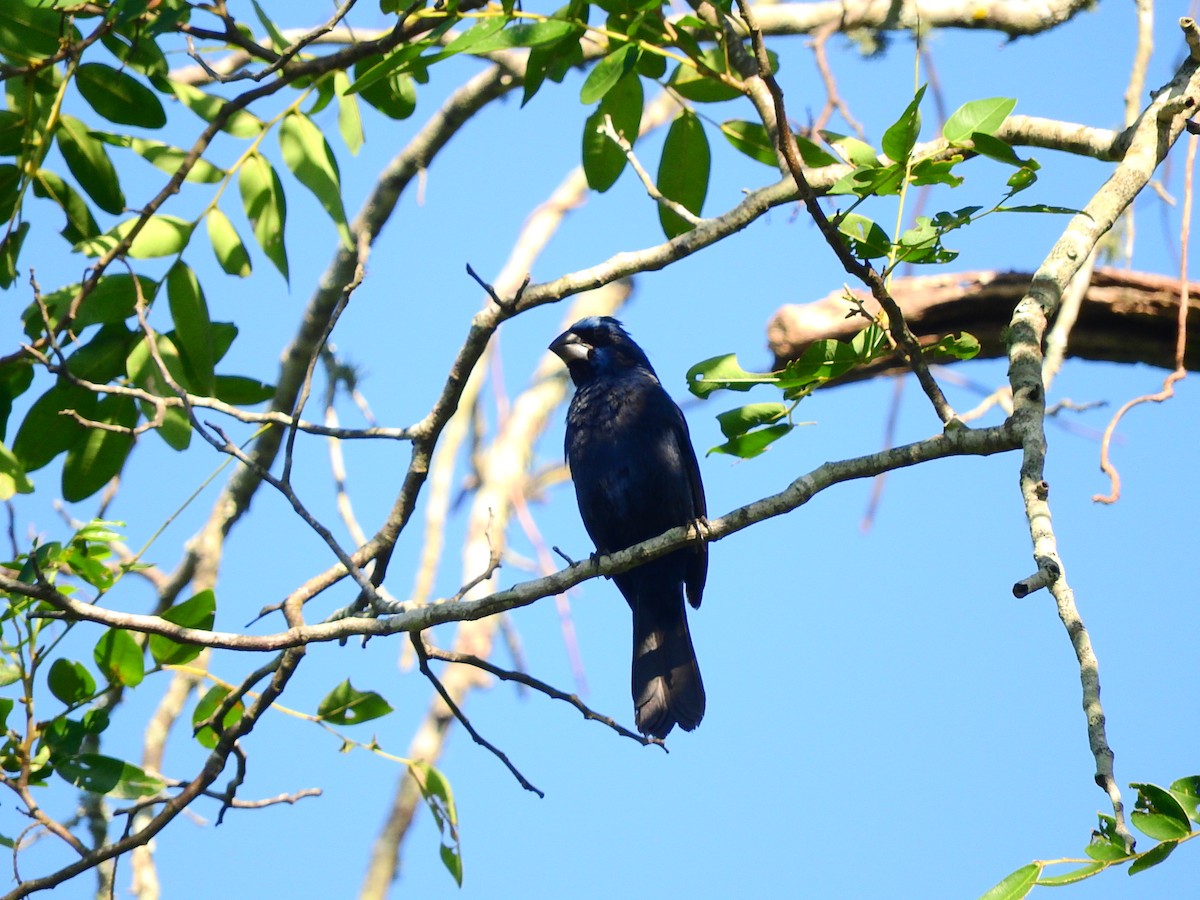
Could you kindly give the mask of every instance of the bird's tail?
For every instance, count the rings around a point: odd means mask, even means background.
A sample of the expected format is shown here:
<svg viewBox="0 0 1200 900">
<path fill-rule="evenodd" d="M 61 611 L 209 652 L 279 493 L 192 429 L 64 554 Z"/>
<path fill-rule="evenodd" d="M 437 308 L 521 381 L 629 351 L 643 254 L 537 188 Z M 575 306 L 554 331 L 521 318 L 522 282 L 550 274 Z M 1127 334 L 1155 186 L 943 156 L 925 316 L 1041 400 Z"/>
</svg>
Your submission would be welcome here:
<svg viewBox="0 0 1200 900">
<path fill-rule="evenodd" d="M 676 724 L 688 732 L 698 726 L 705 712 L 705 694 L 689 631 L 681 590 L 676 601 L 663 605 L 660 599 L 653 603 L 640 602 L 635 606 L 633 619 L 634 643 L 632 674 L 632 690 L 637 728 L 643 733 L 663 740 Z"/>
</svg>

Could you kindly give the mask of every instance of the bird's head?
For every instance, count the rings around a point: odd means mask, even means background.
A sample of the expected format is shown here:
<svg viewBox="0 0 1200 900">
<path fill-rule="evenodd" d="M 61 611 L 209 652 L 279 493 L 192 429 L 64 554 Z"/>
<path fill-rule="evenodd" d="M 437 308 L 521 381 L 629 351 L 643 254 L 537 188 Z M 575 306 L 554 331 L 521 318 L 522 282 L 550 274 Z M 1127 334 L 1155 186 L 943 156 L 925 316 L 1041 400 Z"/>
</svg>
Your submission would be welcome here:
<svg viewBox="0 0 1200 900">
<path fill-rule="evenodd" d="M 614 317 L 592 317 L 579 320 L 550 344 L 548 348 L 564 361 L 575 385 L 580 386 L 598 376 L 611 375 L 635 368 L 643 368 L 653 375 L 653 370 L 645 354 Z"/>
</svg>

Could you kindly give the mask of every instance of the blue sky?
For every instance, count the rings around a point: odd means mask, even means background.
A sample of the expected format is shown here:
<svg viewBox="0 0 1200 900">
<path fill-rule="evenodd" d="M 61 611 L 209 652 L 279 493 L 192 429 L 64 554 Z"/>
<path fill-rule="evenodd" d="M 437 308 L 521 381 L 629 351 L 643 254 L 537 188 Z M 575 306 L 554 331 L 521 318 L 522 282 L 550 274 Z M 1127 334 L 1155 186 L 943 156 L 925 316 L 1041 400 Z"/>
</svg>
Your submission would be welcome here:
<svg viewBox="0 0 1200 900">
<path fill-rule="evenodd" d="M 466 876 L 460 892 L 440 865 L 434 824 L 424 814 L 406 842 L 397 896 L 484 898 L 603 897 L 628 891 L 667 897 L 973 897 L 1028 860 L 1080 855 L 1106 797 L 1093 783 L 1075 656 L 1046 591 L 1015 601 L 1010 586 L 1034 569 L 1017 482 L 1017 454 L 940 462 L 891 475 L 872 529 L 859 529 L 872 486 L 864 481 L 827 490 L 801 509 L 714 545 L 704 605 L 690 620 L 708 694 L 708 714 L 696 733 L 671 735 L 669 755 L 618 737 L 561 704 L 499 685 L 470 697 L 467 714 L 547 796 L 526 794 L 497 761 L 456 728 L 441 766 L 458 798 Z M 1098 434 L 1117 405 L 1162 383 L 1156 369 L 1068 362 L 1050 397 L 1109 403 L 1049 428 L 1048 477 L 1060 551 L 1098 656 L 1118 781 L 1167 783 L 1198 771 L 1192 640 L 1196 614 L 1197 390 L 1189 377 L 1168 405 L 1137 408 L 1121 426 L 1115 451 L 1126 493 L 1116 506 L 1099 506 Z M 373 251 L 369 271 L 333 339 L 365 375 L 362 387 L 381 424 L 408 425 L 425 413 L 481 299 L 463 264 L 494 277 L 523 221 L 577 161 L 584 118 L 575 74 L 521 110 L 515 96 L 484 111 L 432 164 L 421 203 L 407 195 Z M 363 751 L 347 752 L 315 726 L 274 714 L 249 739 L 248 799 L 321 786 L 323 798 L 227 816 L 222 826 L 182 818 L 156 840 L 165 897 L 268 895 L 354 896 L 400 769 Z M 778 305 L 818 299 L 846 280 L 806 218 L 780 207 L 736 237 L 662 272 L 641 276 L 623 318 L 676 398 L 685 401 L 684 374 L 693 363 L 726 351 L 765 369 L 765 322 Z M 1046 36 L 1006 44 L 996 33 L 935 33 L 930 46 L 948 109 L 981 96 L 1016 96 L 1018 112 L 1117 128 L 1133 45 L 1133 10 L 1108 2 Z M 185 257 L 202 272 L 213 317 L 241 325 L 228 370 L 267 379 L 337 241 L 326 215 L 288 181 L 290 289 L 259 255 L 250 281 L 221 278 L 202 242 Z M 805 401 L 799 418 L 813 420 L 756 460 L 701 459 L 711 513 L 721 514 L 783 487 L 820 463 L 879 450 L 895 386 L 885 381 L 833 389 Z M 264 490 L 229 545 L 218 589 L 218 628 L 232 630 L 326 564 L 325 551 L 276 495 Z M 346 733 L 403 755 L 431 692 L 419 674 L 397 669 L 401 640 L 313 648 L 283 703 L 308 712 L 342 678 L 385 695 L 397 712 Z M 630 174 L 570 217 L 531 273 L 537 282 L 662 240 L 653 205 Z M 592 706 L 628 723 L 629 614 L 614 585 L 587 582 L 571 603 Z M 138 445 L 110 517 L 126 520 L 138 546 L 220 461 L 200 442 L 182 456 L 147 438 Z M 897 36 L 886 58 L 862 61 L 837 38 L 832 58 L 843 96 L 874 142 L 913 96 L 912 42 Z M 480 65 L 468 59 L 435 68 L 412 120 L 367 119 L 367 146 L 354 158 L 337 141 L 330 112 L 320 119 L 337 151 L 350 210 L 356 209 L 378 170 L 455 85 Z M 953 236 L 957 269 L 1034 270 L 1066 219 L 994 216 Z M 404 445 L 346 446 L 355 511 L 368 530 L 387 514 L 408 457 Z M 1131 879 L 1121 870 L 1063 890 L 1078 898 L 1186 896 L 1200 874 L 1197 848 L 1183 845 L 1165 864 Z M 565 689 L 574 687 L 554 605 L 549 599 L 513 614 L 533 674 Z M 1108 166 L 1038 150 L 1042 178 L 1025 201 L 1081 207 L 1107 176 Z M 518 392 L 560 324 L 562 304 L 520 317 L 501 332 L 507 392 Z M 1179 213 L 1148 193 L 1138 202 L 1135 270 L 1175 274 Z M 731 150 L 711 128 L 715 173 L 704 212 L 719 212 L 774 175 Z M 790 111 L 798 119 L 823 101 L 811 55 L 797 38 L 776 42 Z M 576 558 L 591 550 L 566 485 L 533 509 L 542 534 Z M 964 187 L 928 198 L 931 210 L 996 202 L 1007 174 L 980 161 L 967 165 Z M 317 514 L 335 521 L 322 441 L 300 441 L 300 486 Z M 63 532 L 51 505 L 58 474 L 51 468 L 35 475 L 40 493 L 17 501 L 18 534 Z M 44 289 L 75 280 L 85 263 L 56 245 L 34 248 L 30 260 Z M 937 431 L 937 418 L 911 380 L 904 386 L 897 441 L 917 440 Z M 135 755 L 156 688 L 149 683 L 120 715 L 110 750 Z M 171 526 L 148 557 L 168 567 L 215 497 L 212 488 Z M 1147 88 L 1168 80 L 1184 49 L 1173 19 L 1161 14 Z M 714 416 L 743 399 L 684 403 L 699 451 L 721 441 Z M 408 592 L 420 543 L 416 532 L 401 539 L 387 584 L 399 596 Z M 187 777 L 200 757 L 181 730 L 168 752 L 168 775 Z M 325 5 L 264 3 L 283 25 L 313 24 Z M 436 590 L 446 596 L 458 589 L 459 514 Z M 1005 383 L 1003 360 L 960 366 L 960 374 L 991 389 Z M 158 175 L 130 167 L 126 191 L 135 206 L 158 190 Z M 233 681 L 263 660 L 223 654 L 212 670 Z M 561 413 L 537 448 L 543 463 L 561 457 Z M 1182 197 L 1182 144 L 1161 173 L 1171 194 Z M 45 840 L 22 857 L 26 873 L 60 856 Z M 132 584 L 114 604 L 142 612 L 150 593 Z M 715 120 L 750 117 L 748 106 L 705 107 Z M 183 117 L 170 139 L 187 147 L 200 127 Z M 951 383 L 949 401 L 964 410 L 981 397 Z M 353 22 L 367 28 L 387 23 L 370 3 Z M 654 170 L 661 134 L 638 145 Z M 205 189 L 186 186 L 179 202 L 199 208 Z M 926 100 L 924 139 L 936 134 L 936 116 Z M 58 889 L 66 897 L 91 895 L 84 881 Z M 19 829 L 10 803 L 0 815 L 7 833 Z M 895 207 L 880 202 L 873 214 L 890 224 Z M 322 597 L 321 616 L 351 596 Z M 224 208 L 248 235 L 231 193 Z M 218 162 L 243 146 L 224 138 Z M 70 509 L 80 519 L 93 515 L 88 501 Z M 533 552 L 514 528 L 513 549 Z M 509 567 L 503 585 L 526 577 Z"/>
</svg>

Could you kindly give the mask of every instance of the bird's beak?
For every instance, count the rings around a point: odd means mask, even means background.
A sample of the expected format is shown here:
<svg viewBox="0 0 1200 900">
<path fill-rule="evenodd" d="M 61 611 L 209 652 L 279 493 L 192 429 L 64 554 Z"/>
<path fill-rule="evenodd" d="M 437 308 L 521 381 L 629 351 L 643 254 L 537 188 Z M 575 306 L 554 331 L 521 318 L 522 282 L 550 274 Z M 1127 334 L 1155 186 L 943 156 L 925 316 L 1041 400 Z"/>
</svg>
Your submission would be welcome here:
<svg viewBox="0 0 1200 900">
<path fill-rule="evenodd" d="M 549 349 L 563 360 L 568 366 L 575 361 L 586 361 L 591 347 L 585 342 L 573 331 L 566 331 L 558 337 L 549 345 Z"/>
</svg>

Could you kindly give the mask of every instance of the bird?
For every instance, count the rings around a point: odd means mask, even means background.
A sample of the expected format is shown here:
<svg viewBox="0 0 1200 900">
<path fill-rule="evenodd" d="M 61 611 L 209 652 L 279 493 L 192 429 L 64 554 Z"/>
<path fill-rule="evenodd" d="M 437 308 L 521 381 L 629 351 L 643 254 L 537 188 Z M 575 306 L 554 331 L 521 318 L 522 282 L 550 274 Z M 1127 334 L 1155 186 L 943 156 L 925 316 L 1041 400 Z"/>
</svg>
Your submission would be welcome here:
<svg viewBox="0 0 1200 900">
<path fill-rule="evenodd" d="M 567 412 L 565 451 L 583 523 L 599 554 L 610 554 L 679 526 L 706 521 L 706 502 L 698 462 L 683 413 L 663 387 L 647 357 L 616 318 L 594 316 L 581 319 L 554 340 L 548 348 L 563 360 L 576 389 Z M 700 541 L 612 577 L 633 612 L 632 692 L 636 725 L 643 734 L 664 740 L 676 724 L 688 732 L 698 727 L 705 713 L 706 697 L 688 625 L 684 600 L 699 609 L 707 575 L 707 544 Z"/>
</svg>

